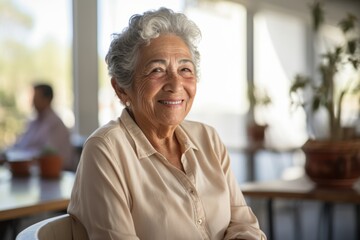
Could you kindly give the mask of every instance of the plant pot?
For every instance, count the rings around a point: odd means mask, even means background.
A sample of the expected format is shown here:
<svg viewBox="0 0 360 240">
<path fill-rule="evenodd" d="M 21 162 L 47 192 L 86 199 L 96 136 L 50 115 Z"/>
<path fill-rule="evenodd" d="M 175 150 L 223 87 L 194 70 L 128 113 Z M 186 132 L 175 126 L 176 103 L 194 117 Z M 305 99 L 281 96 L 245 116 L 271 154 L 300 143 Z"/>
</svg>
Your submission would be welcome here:
<svg viewBox="0 0 360 240">
<path fill-rule="evenodd" d="M 63 160 L 62 159 L 59 155 L 44 155 L 39 158 L 39 163 L 40 173 L 41 177 L 46 178 L 56 178 L 60 177 L 60 176 L 62 169 Z"/>
<path fill-rule="evenodd" d="M 32 160 L 28 159 L 17 159 L 19 160 L 14 160 L 8 161 L 9 167 L 10 170 L 13 176 L 18 177 L 26 177 L 30 175 L 31 173 L 30 169 L 32 164 Z"/>
<path fill-rule="evenodd" d="M 30 175 L 31 175 L 31 168 L 33 164 L 34 160 L 37 156 L 37 151 L 30 150 L 26 150 L 12 149 L 13 150 L 6 151 L 5 156 L 6 161 L 13 176 L 18 177 L 26 177 Z"/>
<path fill-rule="evenodd" d="M 360 141 L 352 140 L 335 141 L 321 140 L 309 140 L 303 145 L 302 150 L 304 151 L 306 158 L 305 167 L 305 171 L 309 178 L 313 181 L 320 187 L 339 187 L 348 188 L 353 186 L 354 182 L 358 180 L 360 176 Z"/>
<path fill-rule="evenodd" d="M 260 144 L 264 143 L 265 137 L 265 132 L 268 125 L 259 125 L 254 122 L 250 123 L 249 123 L 247 127 L 247 133 L 250 143 Z"/>
</svg>

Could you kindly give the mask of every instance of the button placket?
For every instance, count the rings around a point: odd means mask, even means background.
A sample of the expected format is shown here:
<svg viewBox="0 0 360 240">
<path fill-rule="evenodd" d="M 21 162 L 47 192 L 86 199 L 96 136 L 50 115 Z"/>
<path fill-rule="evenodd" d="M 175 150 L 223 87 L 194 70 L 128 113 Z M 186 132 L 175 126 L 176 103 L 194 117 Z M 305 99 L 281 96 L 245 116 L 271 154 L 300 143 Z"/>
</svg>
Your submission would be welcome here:
<svg viewBox="0 0 360 240">
<path fill-rule="evenodd" d="M 193 203 L 194 209 L 194 222 L 197 227 L 201 233 L 203 239 L 209 239 L 209 234 L 205 218 L 205 214 L 204 209 L 202 205 L 202 203 L 198 195 L 195 185 L 195 178 L 190 170 L 185 176 L 185 174 L 181 174 L 179 180 L 182 181 L 183 185 L 184 186 L 189 197 Z"/>
</svg>

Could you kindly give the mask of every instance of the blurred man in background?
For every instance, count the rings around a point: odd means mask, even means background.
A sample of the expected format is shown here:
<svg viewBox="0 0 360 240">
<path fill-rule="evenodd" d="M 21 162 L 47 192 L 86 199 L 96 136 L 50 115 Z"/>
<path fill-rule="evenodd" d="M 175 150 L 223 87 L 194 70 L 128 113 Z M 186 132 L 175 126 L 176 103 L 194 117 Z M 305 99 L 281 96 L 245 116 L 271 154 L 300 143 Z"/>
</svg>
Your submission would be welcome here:
<svg viewBox="0 0 360 240">
<path fill-rule="evenodd" d="M 36 112 L 36 118 L 29 122 L 24 132 L 11 147 L 5 150 L 5 157 L 9 157 L 10 154 L 16 152 L 20 152 L 30 156 L 35 157 L 41 154 L 45 149 L 53 151 L 59 154 L 63 159 L 63 165 L 64 169 L 73 170 L 72 162 L 73 148 L 70 139 L 70 134 L 68 129 L 60 118 L 53 109 L 51 104 L 53 99 L 53 90 L 50 85 L 41 83 L 33 86 L 34 93 L 33 96 L 33 105 Z"/>
</svg>

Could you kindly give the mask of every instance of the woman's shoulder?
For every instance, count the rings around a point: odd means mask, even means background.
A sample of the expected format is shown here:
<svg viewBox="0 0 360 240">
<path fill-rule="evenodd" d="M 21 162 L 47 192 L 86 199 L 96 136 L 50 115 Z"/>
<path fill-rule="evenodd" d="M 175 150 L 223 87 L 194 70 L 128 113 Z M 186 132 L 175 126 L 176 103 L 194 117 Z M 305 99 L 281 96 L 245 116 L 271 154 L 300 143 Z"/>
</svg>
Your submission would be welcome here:
<svg viewBox="0 0 360 240">
<path fill-rule="evenodd" d="M 110 121 L 106 124 L 98 128 L 90 135 L 88 139 L 95 138 L 101 138 L 106 139 L 104 138 L 109 138 L 110 136 L 115 134 L 119 136 L 123 131 L 120 125 L 120 121 L 118 119 L 116 120 L 112 120 Z"/>
</svg>

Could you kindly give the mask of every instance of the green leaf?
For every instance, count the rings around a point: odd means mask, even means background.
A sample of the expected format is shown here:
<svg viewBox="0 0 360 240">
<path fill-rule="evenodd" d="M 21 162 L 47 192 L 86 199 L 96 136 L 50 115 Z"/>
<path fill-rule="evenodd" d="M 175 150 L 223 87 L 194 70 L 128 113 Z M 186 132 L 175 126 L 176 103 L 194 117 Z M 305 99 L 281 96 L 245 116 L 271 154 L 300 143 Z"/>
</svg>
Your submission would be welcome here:
<svg viewBox="0 0 360 240">
<path fill-rule="evenodd" d="M 358 40 L 356 39 L 352 39 L 354 40 L 349 40 L 347 43 L 347 52 L 352 55 L 353 54 L 355 53 L 357 46 L 358 42 L 357 44 Z"/>
<path fill-rule="evenodd" d="M 312 108 L 313 112 L 314 111 L 318 110 L 320 106 L 321 100 L 319 97 L 315 97 L 313 101 Z"/>
<path fill-rule="evenodd" d="M 304 88 L 310 83 L 310 79 L 309 78 L 299 74 L 295 76 L 295 80 L 291 86 L 289 92 L 291 93 L 295 92 L 299 89 L 303 89 Z"/>
<path fill-rule="evenodd" d="M 357 20 L 356 16 L 353 15 L 349 13 L 346 18 L 342 19 L 339 23 L 339 25 L 343 32 L 345 33 L 355 28 L 355 23 Z"/>
<path fill-rule="evenodd" d="M 310 5 L 313 21 L 313 29 L 317 32 L 320 26 L 324 21 L 324 13 L 323 8 L 321 3 L 317 1 L 314 2 L 314 3 Z"/>
<path fill-rule="evenodd" d="M 43 148 L 40 154 L 40 156 L 53 155 L 57 155 L 58 153 L 56 149 L 52 147 L 47 146 Z"/>
<path fill-rule="evenodd" d="M 359 65 L 360 64 L 359 59 L 349 58 L 349 60 L 352 65 L 355 69 L 358 69 Z"/>
</svg>

